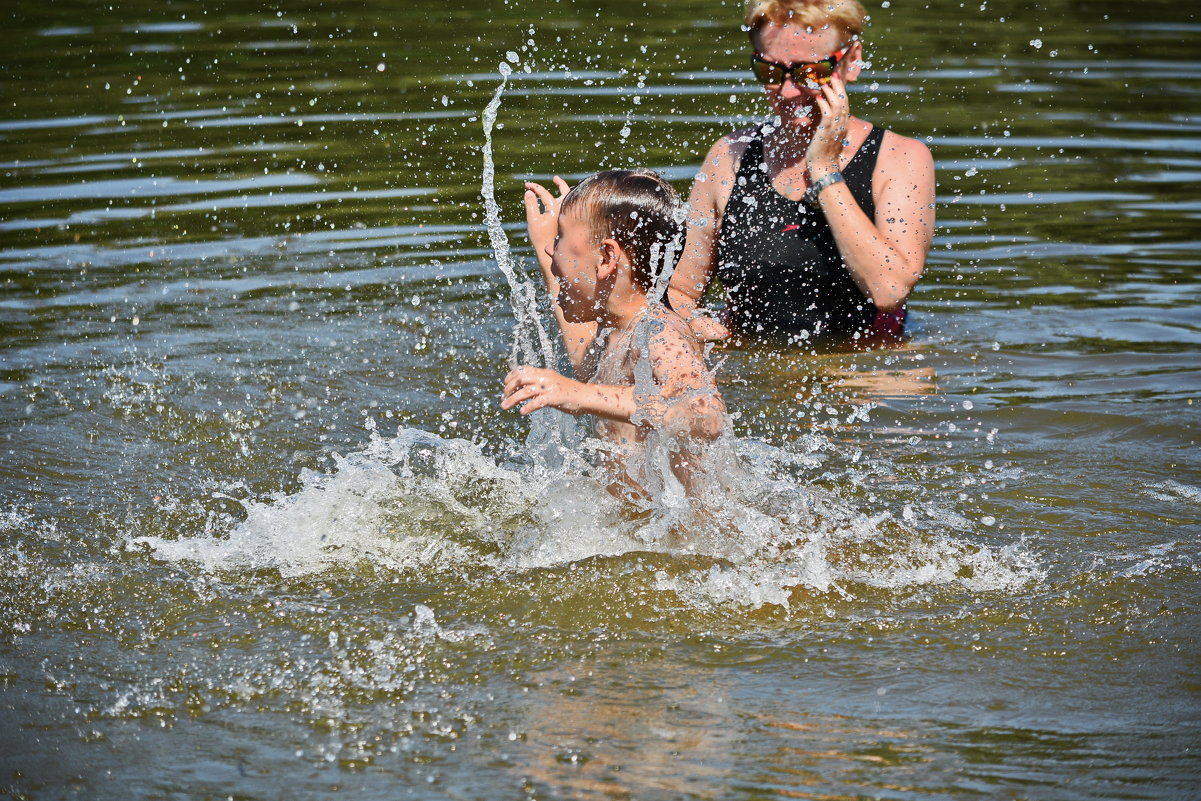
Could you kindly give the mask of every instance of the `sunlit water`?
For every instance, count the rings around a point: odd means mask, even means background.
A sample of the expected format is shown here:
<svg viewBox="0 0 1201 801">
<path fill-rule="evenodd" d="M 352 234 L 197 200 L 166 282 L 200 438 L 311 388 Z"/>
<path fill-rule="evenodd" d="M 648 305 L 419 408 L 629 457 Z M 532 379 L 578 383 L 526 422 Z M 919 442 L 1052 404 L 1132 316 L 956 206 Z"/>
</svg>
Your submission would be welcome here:
<svg viewBox="0 0 1201 801">
<path fill-rule="evenodd" d="M 851 99 L 862 115 L 905 134 L 928 136 L 939 170 L 939 237 L 911 306 L 914 339 L 901 351 L 815 354 L 769 347 L 717 348 L 711 354 L 736 430 L 734 527 L 665 536 L 655 520 L 625 516 L 596 480 L 579 430 L 498 411 L 499 381 L 513 359 L 544 351 L 536 329 L 517 323 L 533 268 L 521 225 L 520 181 L 636 164 L 661 169 L 683 190 L 710 142 L 759 112 L 734 5 L 533 3 L 477 10 L 422 4 L 315 8 L 184 4 L 149 13 L 65 3 L 17 4 L 0 75 L 0 446 L 0 788 L 13 797 L 712 798 L 1188 798 L 1201 782 L 1201 459 L 1197 454 L 1201 136 L 1201 28 L 1184 5 L 951 3 L 872 5 L 871 62 Z M 512 284 L 499 268 L 484 218 L 484 112 L 500 84 L 499 63 L 512 68 L 491 134 L 498 216 L 518 263 Z"/>
</svg>

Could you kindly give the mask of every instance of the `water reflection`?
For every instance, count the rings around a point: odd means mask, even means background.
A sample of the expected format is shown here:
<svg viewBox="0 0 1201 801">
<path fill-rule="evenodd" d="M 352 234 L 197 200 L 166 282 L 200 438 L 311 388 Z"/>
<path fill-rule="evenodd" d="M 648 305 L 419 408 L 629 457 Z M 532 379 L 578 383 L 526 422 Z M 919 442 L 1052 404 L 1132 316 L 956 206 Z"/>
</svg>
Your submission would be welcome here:
<svg viewBox="0 0 1201 801">
<path fill-rule="evenodd" d="M 651 669 L 631 671 L 610 660 L 586 658 L 570 665 L 570 672 L 556 671 L 540 675 L 524 707 L 526 716 L 510 756 L 516 773 L 539 790 L 557 797 L 606 797 L 637 798 L 703 796 L 731 782 L 732 755 L 736 752 L 741 718 L 738 708 L 730 702 L 728 682 L 707 667 L 688 667 L 653 659 L 641 663 Z"/>
<path fill-rule="evenodd" d="M 863 424 L 877 407 L 909 409 L 914 401 L 939 394 L 938 374 L 932 363 L 935 352 L 928 344 L 909 344 L 871 351 L 818 351 L 764 343 L 753 345 L 730 344 L 713 348 L 710 359 L 718 368 L 718 380 L 746 429 L 771 441 L 782 441 L 822 431 L 843 438 Z M 917 433 L 911 420 L 892 433 Z"/>
</svg>

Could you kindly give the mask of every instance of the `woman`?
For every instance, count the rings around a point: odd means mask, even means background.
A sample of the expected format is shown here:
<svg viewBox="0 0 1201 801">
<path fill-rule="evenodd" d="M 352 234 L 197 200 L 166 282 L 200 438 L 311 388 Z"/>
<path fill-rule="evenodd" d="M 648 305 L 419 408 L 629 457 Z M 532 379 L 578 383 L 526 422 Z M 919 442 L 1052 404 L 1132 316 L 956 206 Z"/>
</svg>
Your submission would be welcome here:
<svg viewBox="0 0 1201 801">
<path fill-rule="evenodd" d="M 670 283 L 671 306 L 692 320 L 695 331 L 708 339 L 721 339 L 731 334 L 778 334 L 796 339 L 877 340 L 898 339 L 903 331 L 906 299 L 921 275 L 934 229 L 934 173 L 932 157 L 925 145 L 850 115 L 846 87 L 861 71 L 864 10 L 857 0 L 760 0 L 750 4 L 746 18 L 753 50 L 751 62 L 777 120 L 731 133 L 718 141 L 706 157 L 690 195 L 692 214 L 685 251 Z M 716 273 L 728 297 L 724 325 L 697 313 L 697 304 Z"/>
</svg>

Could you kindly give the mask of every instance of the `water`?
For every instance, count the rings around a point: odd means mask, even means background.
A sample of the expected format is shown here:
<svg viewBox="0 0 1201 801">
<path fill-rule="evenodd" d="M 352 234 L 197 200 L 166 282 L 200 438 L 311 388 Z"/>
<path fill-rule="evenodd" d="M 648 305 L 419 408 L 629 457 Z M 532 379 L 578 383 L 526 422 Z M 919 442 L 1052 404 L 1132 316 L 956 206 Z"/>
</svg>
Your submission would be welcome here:
<svg viewBox="0 0 1201 801">
<path fill-rule="evenodd" d="M 1201 169 L 1201 70 L 1195 13 L 1181 5 L 942 3 L 872 7 L 871 62 L 852 99 L 866 117 L 906 134 L 929 135 L 939 171 L 940 233 L 911 308 L 915 337 L 899 352 L 809 354 L 763 348 L 714 350 L 745 468 L 758 484 L 759 540 L 648 547 L 648 533 L 607 507 L 580 464 L 549 465 L 525 444 L 530 422 L 496 407 L 515 339 L 510 287 L 494 260 L 480 191 L 485 119 L 502 60 L 513 67 L 492 135 L 499 217 L 525 279 L 533 273 L 520 222 L 520 182 L 636 164 L 662 169 L 682 191 L 711 141 L 757 112 L 734 6 L 528 3 L 479 11 L 418 3 L 402 22 L 392 6 L 258 8 L 236 3 L 96 11 L 85 3 L 19 4 L 12 15 L 0 96 L 0 326 L 0 786 L 12 797 L 587 797 L 1184 798 L 1201 782 L 1198 394 L 1198 213 L 1193 185 Z"/>
</svg>

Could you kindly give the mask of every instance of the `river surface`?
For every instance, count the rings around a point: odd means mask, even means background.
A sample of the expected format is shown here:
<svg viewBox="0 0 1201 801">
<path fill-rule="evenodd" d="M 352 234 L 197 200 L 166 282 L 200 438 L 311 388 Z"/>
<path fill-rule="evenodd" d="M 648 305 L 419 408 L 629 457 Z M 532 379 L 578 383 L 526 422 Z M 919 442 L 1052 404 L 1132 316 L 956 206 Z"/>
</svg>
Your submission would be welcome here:
<svg viewBox="0 0 1201 801">
<path fill-rule="evenodd" d="M 492 137 L 499 210 L 522 275 L 535 273 L 521 218 L 521 181 L 633 165 L 662 169 L 683 193 L 713 139 L 764 114 L 734 2 L 313 3 L 175 2 L 153 7 L 17 0 L 5 13 L 0 93 L 0 795 L 13 798 L 696 799 L 856 798 L 1171 799 L 1197 797 L 1201 786 L 1201 235 L 1201 25 L 1190 3 L 871 2 L 867 68 L 851 95 L 857 114 L 930 144 L 938 170 L 938 237 L 910 307 L 913 337 L 901 350 L 816 353 L 765 346 L 719 346 L 710 355 L 734 420 L 743 489 L 755 497 L 732 536 L 692 532 L 704 548 L 671 548 L 614 515 L 586 470 L 545 458 L 549 415 L 522 418 L 497 408 L 517 319 L 483 221 L 484 109 L 510 66 Z"/>
</svg>

